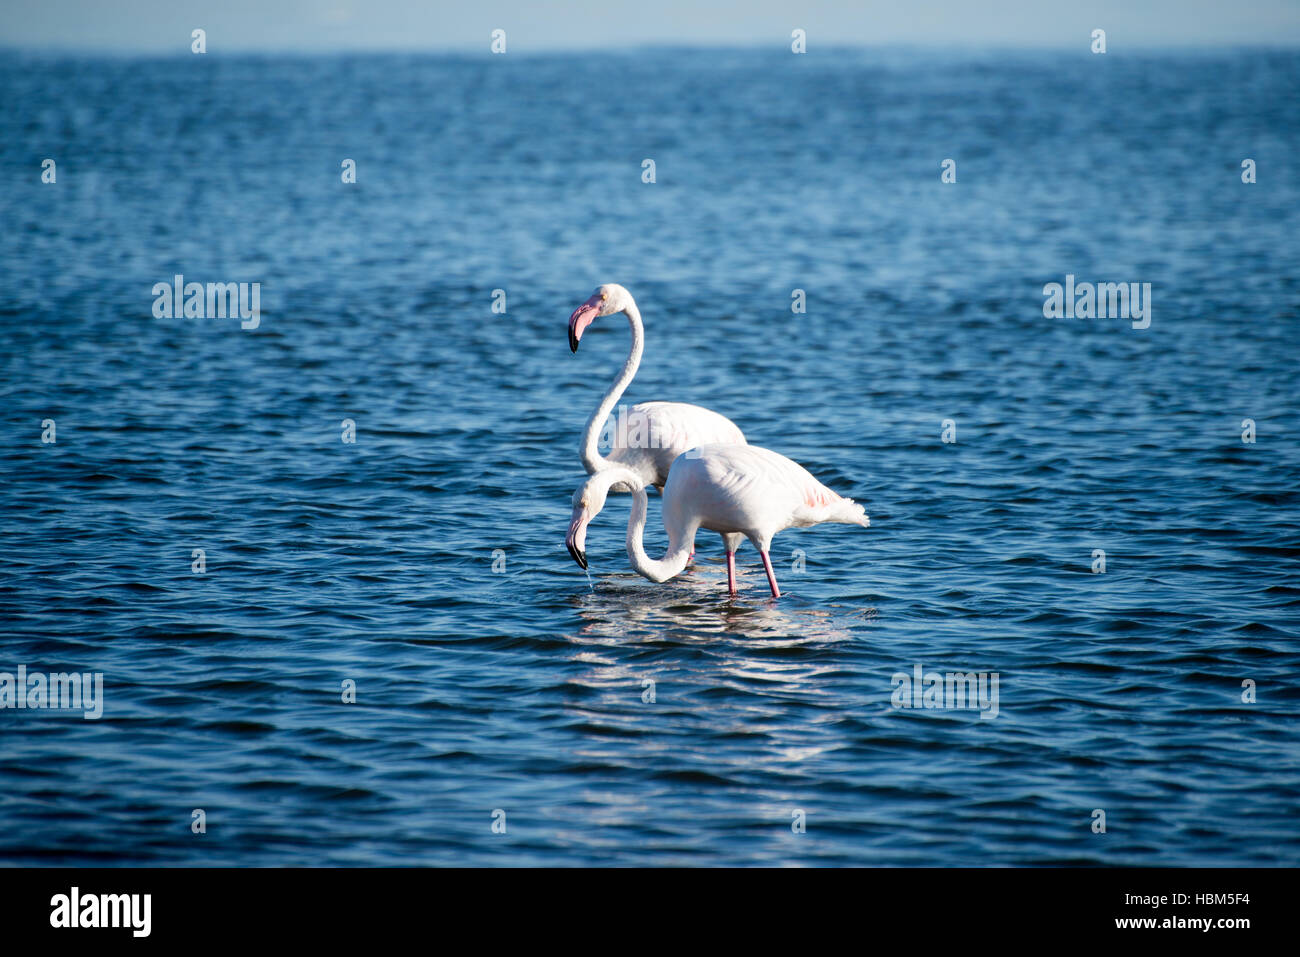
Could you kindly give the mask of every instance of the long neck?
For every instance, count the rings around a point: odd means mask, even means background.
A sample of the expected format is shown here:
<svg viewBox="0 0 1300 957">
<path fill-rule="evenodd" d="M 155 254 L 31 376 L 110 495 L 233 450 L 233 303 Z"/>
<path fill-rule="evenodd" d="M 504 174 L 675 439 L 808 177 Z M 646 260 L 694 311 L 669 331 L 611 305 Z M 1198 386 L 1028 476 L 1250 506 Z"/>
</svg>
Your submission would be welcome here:
<svg viewBox="0 0 1300 957">
<path fill-rule="evenodd" d="M 686 567 L 693 542 L 693 536 L 684 534 L 683 530 L 671 527 L 667 528 L 669 536 L 669 547 L 662 560 L 651 559 L 644 550 L 643 535 L 648 509 L 648 498 L 643 486 L 638 483 L 633 490 L 634 499 L 628 525 L 626 542 L 629 558 L 635 570 L 644 577 L 656 582 L 666 581 L 676 576 Z"/>
<path fill-rule="evenodd" d="M 609 463 L 599 452 L 599 436 L 606 420 L 625 390 L 636 374 L 643 351 L 643 327 L 640 314 L 634 302 L 630 302 L 625 311 L 631 327 L 632 338 L 630 351 L 622 369 L 611 385 L 587 423 L 581 453 L 582 462 L 587 473 L 593 474 L 607 467 Z"/>
</svg>

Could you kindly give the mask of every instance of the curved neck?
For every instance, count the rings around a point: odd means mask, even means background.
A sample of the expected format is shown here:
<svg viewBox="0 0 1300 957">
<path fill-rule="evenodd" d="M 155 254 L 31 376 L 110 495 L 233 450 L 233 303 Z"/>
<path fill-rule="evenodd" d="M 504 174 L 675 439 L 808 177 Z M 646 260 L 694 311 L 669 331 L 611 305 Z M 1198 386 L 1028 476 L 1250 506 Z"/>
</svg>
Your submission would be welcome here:
<svg viewBox="0 0 1300 957">
<path fill-rule="evenodd" d="M 642 355 L 644 334 L 641 316 L 634 301 L 630 301 L 624 311 L 631 327 L 632 338 L 630 351 L 622 369 L 605 394 L 597 408 L 588 421 L 584 434 L 581 456 L 584 468 L 590 475 L 607 467 L 609 463 L 599 452 L 599 435 L 608 416 L 635 375 Z"/>
<path fill-rule="evenodd" d="M 629 558 L 635 570 L 644 577 L 656 582 L 666 581 L 676 576 L 686 567 L 693 544 L 693 536 L 685 535 L 681 529 L 668 527 L 669 547 L 662 560 L 651 559 L 644 550 L 643 535 L 648 509 L 648 497 L 643 485 L 638 482 L 634 487 L 633 495 L 634 499 L 628 524 L 626 541 Z"/>
</svg>

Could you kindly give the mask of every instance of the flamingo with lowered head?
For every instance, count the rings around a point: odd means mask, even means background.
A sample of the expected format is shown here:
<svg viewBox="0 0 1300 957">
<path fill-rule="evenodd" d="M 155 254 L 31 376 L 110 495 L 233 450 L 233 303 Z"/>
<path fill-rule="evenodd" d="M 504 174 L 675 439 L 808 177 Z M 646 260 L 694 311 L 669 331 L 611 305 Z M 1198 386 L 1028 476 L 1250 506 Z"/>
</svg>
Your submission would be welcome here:
<svg viewBox="0 0 1300 957">
<path fill-rule="evenodd" d="M 569 345 L 575 354 L 585 329 L 597 318 L 624 312 L 631 326 L 632 342 L 627 360 L 588 421 L 584 433 L 581 456 L 585 470 L 593 475 L 608 467 L 618 464 L 636 475 L 639 482 L 616 481 L 611 490 L 621 492 L 650 485 L 663 489 L 675 459 L 684 451 L 705 444 L 746 444 L 742 431 L 727 418 L 703 407 L 685 403 L 657 401 L 635 404 L 618 415 L 609 457 L 600 456 L 598 443 L 602 426 L 638 370 L 644 346 L 644 329 L 639 311 L 630 293 L 621 284 L 603 284 L 569 316 Z"/>
<path fill-rule="evenodd" d="M 650 558 L 644 550 L 643 537 L 648 501 L 641 475 L 621 465 L 612 465 L 594 474 L 574 493 L 572 518 L 565 544 L 574 560 L 586 569 L 585 537 L 588 524 L 603 509 L 609 489 L 620 482 L 629 485 L 635 494 L 627 531 L 627 550 L 635 571 L 654 582 L 671 580 L 685 568 L 699 527 L 720 533 L 726 550 L 729 595 L 736 596 L 735 553 L 746 537 L 760 553 L 773 598 L 781 597 L 769 556 L 770 540 L 781 530 L 833 522 L 870 527 L 864 507 L 828 489 L 797 463 L 775 452 L 754 446 L 713 444 L 687 450 L 672 464 L 663 493 L 663 520 L 669 539 L 668 551 L 660 561 Z"/>
</svg>

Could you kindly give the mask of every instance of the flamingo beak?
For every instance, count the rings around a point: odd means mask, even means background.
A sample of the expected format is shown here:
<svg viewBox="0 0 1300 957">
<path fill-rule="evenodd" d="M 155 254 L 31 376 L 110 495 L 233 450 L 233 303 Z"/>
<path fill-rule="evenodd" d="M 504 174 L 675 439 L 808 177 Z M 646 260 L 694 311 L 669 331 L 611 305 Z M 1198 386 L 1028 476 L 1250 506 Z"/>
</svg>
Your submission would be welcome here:
<svg viewBox="0 0 1300 957">
<path fill-rule="evenodd" d="M 590 518 L 585 508 L 576 508 L 566 538 L 566 545 L 571 556 L 584 570 L 588 568 L 588 563 L 585 553 L 585 540 L 586 528 Z"/>
<path fill-rule="evenodd" d="M 602 303 L 599 294 L 593 294 L 589 299 L 572 312 L 570 316 L 568 334 L 571 351 L 576 353 L 582 335 L 585 329 L 599 314 Z"/>
</svg>

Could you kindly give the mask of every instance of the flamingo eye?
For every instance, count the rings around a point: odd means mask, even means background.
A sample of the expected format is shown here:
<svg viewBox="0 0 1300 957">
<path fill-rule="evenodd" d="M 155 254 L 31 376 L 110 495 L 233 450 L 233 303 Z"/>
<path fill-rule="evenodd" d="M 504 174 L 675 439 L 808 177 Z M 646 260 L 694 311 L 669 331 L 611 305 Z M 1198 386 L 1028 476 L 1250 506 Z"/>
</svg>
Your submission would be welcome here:
<svg viewBox="0 0 1300 957">
<path fill-rule="evenodd" d="M 608 294 L 606 293 L 602 293 L 601 296 L 601 300 L 605 302 L 608 298 Z"/>
</svg>

